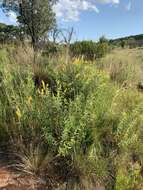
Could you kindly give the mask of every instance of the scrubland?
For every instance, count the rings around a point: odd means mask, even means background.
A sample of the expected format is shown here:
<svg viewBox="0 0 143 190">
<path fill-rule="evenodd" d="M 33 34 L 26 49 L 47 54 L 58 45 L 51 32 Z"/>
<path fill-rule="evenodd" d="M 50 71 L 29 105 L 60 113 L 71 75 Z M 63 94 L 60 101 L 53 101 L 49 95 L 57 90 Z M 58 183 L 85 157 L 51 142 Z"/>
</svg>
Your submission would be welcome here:
<svg viewBox="0 0 143 190">
<path fill-rule="evenodd" d="M 142 190 L 143 184 L 143 92 L 143 49 L 114 49 L 102 59 L 98 59 L 94 61 L 86 61 L 81 58 L 69 58 L 68 63 L 64 53 L 53 57 L 42 56 L 40 53 L 34 58 L 33 50 L 29 47 L 13 47 L 5 46 L 0 49 L 0 140 L 1 150 L 3 155 L 8 154 L 9 161 L 8 165 L 14 168 L 18 171 L 34 178 L 37 184 L 43 182 L 45 189 L 62 190 L 105 190 Z"/>
</svg>

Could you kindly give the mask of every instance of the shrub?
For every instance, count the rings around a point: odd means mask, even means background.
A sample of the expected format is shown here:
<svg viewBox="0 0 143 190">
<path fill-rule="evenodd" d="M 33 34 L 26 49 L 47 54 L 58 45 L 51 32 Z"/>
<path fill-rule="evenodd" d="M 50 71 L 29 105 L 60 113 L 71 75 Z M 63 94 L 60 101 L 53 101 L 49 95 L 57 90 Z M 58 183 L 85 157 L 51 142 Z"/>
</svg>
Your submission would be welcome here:
<svg viewBox="0 0 143 190">
<path fill-rule="evenodd" d="M 82 41 L 80 42 L 76 42 L 72 44 L 70 48 L 72 55 L 77 57 L 84 56 L 85 59 L 89 60 L 93 60 L 95 58 L 96 52 L 96 43 L 92 41 Z"/>
<path fill-rule="evenodd" d="M 109 47 L 108 42 L 102 42 L 102 41 L 97 44 L 96 54 L 96 58 L 101 58 L 105 56 L 109 51 Z"/>
<path fill-rule="evenodd" d="M 121 190 L 126 188 L 126 190 L 136 189 L 142 187 L 143 153 L 142 148 L 143 140 L 142 133 L 143 111 L 143 95 L 133 88 L 126 89 L 110 80 L 110 74 L 104 70 L 99 69 L 98 65 L 84 64 L 70 64 L 64 65 L 62 61 L 56 62 L 56 58 L 52 59 L 40 57 L 37 61 L 39 63 L 35 65 L 33 70 L 33 64 L 28 66 L 9 61 L 9 57 L 4 53 L 4 58 L 5 64 L 1 65 L 0 70 L 0 140 L 3 145 L 8 144 L 7 150 L 18 153 L 17 168 L 38 178 L 42 176 L 46 184 L 50 189 L 54 189 L 65 184 L 68 190 L 73 189 L 84 190 L 91 189 L 112 189 Z M 51 92 L 51 88 L 48 82 L 45 81 L 45 77 L 49 77 L 56 82 L 56 93 Z M 40 76 L 40 85 L 35 89 L 33 77 L 35 75 Z"/>
<path fill-rule="evenodd" d="M 88 60 L 93 60 L 97 58 L 101 58 L 105 56 L 109 51 L 109 48 L 108 41 L 104 39 L 101 39 L 98 43 L 91 41 L 86 41 L 76 42 L 72 44 L 70 48 L 72 56 L 80 57 L 84 56 L 83 57 Z"/>
</svg>

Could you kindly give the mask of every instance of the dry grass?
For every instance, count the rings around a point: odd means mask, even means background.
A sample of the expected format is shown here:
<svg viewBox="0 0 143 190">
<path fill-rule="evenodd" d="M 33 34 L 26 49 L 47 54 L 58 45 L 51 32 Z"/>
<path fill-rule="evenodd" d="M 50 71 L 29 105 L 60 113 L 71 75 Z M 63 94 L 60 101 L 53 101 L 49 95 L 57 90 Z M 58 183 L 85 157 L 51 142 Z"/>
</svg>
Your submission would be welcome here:
<svg viewBox="0 0 143 190">
<path fill-rule="evenodd" d="M 99 68 L 104 70 L 109 73 L 112 80 L 121 84 L 125 83 L 126 85 L 131 86 L 137 85 L 138 83 L 143 82 L 143 49 L 135 48 L 137 49 L 116 49 L 114 50 L 99 62 L 98 65 Z"/>
<path fill-rule="evenodd" d="M 142 95 L 133 89 L 127 90 L 120 88 L 115 83 L 122 85 L 126 83 L 126 85 L 136 85 L 143 80 L 143 49 L 116 49 L 96 64 L 91 64 L 78 59 L 76 64 L 72 64 L 72 59 L 66 64 L 64 55 L 60 57 L 47 57 L 37 56 L 37 64 L 33 64 L 33 51 L 28 47 L 24 49 L 20 47 L 14 51 L 12 49 L 0 52 L 4 56 L 0 56 L 2 63 L 2 70 L 3 89 L 7 96 L 1 96 L 1 113 L 5 108 L 6 112 L 10 110 L 11 115 L 7 114 L 5 118 L 0 117 L 0 125 L 3 126 L 4 121 L 12 140 L 11 149 L 17 152 L 19 158 L 16 165 L 19 170 L 37 180 L 46 178 L 48 186 L 52 189 L 56 189 L 57 184 L 64 184 L 60 189 L 77 190 L 91 189 L 103 190 L 105 186 L 110 185 L 111 181 L 111 175 L 115 173 L 113 166 L 110 162 L 114 163 L 116 159 L 112 154 L 117 151 L 114 145 L 126 142 L 134 143 L 132 132 L 136 133 L 136 125 L 141 126 L 142 120 Z M 52 93 L 42 94 L 35 94 L 33 76 L 37 74 L 54 77 L 55 80 L 59 82 L 59 86 L 65 84 L 65 88 L 69 93 L 78 92 L 77 96 L 68 102 L 64 93 L 59 90 L 55 97 Z M 117 139 L 118 135 L 118 131 L 112 131 L 112 128 L 122 129 L 124 134 L 124 126 L 129 129 L 125 139 Z M 32 101 L 27 104 L 29 96 Z M 8 105 L 2 102 L 9 101 Z M 104 72 L 99 72 L 97 68 L 102 70 Z M 107 155 L 106 159 L 101 155 Z M 85 153 L 79 155 L 80 151 Z M 133 140 L 129 141 L 128 136 Z M 108 74 L 112 80 L 110 82 Z M 137 148 L 138 153 L 141 149 Z M 133 128 L 130 132 L 130 126 Z M 140 126 L 138 129 L 140 134 Z M 115 139 L 119 140 L 116 143 Z"/>
</svg>

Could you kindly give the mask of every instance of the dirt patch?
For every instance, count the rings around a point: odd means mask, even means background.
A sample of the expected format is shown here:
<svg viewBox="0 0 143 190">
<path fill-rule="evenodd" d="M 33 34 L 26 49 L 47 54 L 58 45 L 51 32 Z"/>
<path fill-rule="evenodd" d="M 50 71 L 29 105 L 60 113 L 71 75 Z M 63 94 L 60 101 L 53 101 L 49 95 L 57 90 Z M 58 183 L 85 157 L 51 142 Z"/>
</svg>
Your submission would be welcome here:
<svg viewBox="0 0 143 190">
<path fill-rule="evenodd" d="M 38 186 L 38 181 L 32 177 L 27 175 L 28 176 L 19 173 L 17 172 L 11 171 L 7 169 L 1 168 L 0 169 L 0 190 L 27 190 L 25 189 L 32 190 L 42 190 L 43 188 L 42 189 L 42 184 Z"/>
</svg>

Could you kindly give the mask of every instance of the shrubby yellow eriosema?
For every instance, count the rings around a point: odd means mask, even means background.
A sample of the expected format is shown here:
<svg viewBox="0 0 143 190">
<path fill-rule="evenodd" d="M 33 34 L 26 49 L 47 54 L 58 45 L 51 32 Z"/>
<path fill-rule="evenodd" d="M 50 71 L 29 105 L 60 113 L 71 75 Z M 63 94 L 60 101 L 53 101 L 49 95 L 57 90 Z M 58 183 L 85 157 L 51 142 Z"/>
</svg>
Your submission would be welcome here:
<svg viewBox="0 0 143 190">
<path fill-rule="evenodd" d="M 20 118 L 21 120 L 22 114 L 18 106 L 16 106 L 16 114 L 19 120 Z"/>
<path fill-rule="evenodd" d="M 79 58 L 75 58 L 73 62 L 73 64 L 82 64 L 83 62 L 83 60 Z"/>
<path fill-rule="evenodd" d="M 31 105 L 32 101 L 32 97 L 30 96 L 29 95 L 27 102 L 28 105 Z"/>
<path fill-rule="evenodd" d="M 44 81 L 42 80 L 41 84 L 42 82 L 42 86 L 43 90 L 46 90 L 46 86 Z"/>
</svg>

